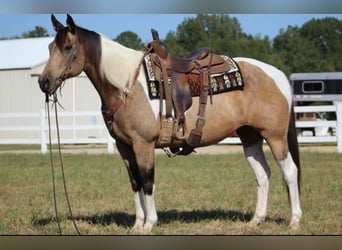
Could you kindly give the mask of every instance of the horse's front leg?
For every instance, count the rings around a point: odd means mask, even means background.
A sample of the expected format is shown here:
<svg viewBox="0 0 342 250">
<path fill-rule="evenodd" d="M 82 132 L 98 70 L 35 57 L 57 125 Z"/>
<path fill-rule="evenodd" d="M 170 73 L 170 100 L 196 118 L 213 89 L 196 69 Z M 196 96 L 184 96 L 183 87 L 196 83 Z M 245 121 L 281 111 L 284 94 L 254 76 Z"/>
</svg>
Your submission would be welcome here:
<svg viewBox="0 0 342 250">
<path fill-rule="evenodd" d="M 133 148 L 135 155 L 136 160 L 140 175 L 142 186 L 142 193 L 145 199 L 145 206 L 146 210 L 145 217 L 145 222 L 143 228 L 145 232 L 150 232 L 158 220 L 156 210 L 154 196 L 155 187 L 154 180 L 154 143 L 147 143 L 149 142 L 139 140 L 139 141 L 133 143 Z"/>
<path fill-rule="evenodd" d="M 154 146 L 152 147 L 147 145 L 143 146 L 143 143 L 137 143 L 135 150 L 130 146 L 123 143 L 117 140 L 116 143 L 119 151 L 122 157 L 128 172 L 130 178 L 132 189 L 134 193 L 134 199 L 136 210 L 136 218 L 134 226 L 134 229 L 150 232 L 157 221 L 157 216 L 154 199 Z"/>
<path fill-rule="evenodd" d="M 119 152 L 122 158 L 127 169 L 131 184 L 132 189 L 134 193 L 134 199 L 136 210 L 136 218 L 134 228 L 141 229 L 143 228 L 145 220 L 145 215 L 146 213 L 144 203 L 144 199 L 142 191 L 142 182 L 137 164 L 136 162 L 135 155 L 131 147 L 123 143 L 116 139 L 116 144 Z"/>
</svg>

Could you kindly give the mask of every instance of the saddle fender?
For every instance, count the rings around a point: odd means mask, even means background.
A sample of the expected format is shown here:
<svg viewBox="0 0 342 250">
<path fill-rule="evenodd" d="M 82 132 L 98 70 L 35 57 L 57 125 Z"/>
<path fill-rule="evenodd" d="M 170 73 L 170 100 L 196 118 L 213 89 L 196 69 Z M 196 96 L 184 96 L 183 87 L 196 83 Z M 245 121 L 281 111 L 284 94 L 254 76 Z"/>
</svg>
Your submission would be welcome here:
<svg viewBox="0 0 342 250">
<path fill-rule="evenodd" d="M 192 95 L 190 87 L 188 83 L 188 78 L 186 74 L 182 73 L 172 72 L 171 77 L 172 87 L 171 92 L 172 90 L 172 96 L 173 104 L 175 108 L 176 116 L 178 120 L 179 124 L 183 124 L 185 119 L 185 111 L 191 107 L 192 103 Z"/>
</svg>

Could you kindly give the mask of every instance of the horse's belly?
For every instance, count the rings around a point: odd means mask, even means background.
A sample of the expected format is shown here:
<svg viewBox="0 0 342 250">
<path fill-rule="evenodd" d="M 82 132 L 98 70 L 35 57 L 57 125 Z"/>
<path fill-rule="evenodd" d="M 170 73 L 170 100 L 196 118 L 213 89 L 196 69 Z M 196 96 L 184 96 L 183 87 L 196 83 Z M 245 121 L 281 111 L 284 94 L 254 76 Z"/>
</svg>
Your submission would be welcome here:
<svg viewBox="0 0 342 250">
<path fill-rule="evenodd" d="M 206 106 L 205 117 L 205 124 L 203 128 L 202 135 L 201 144 L 206 145 L 216 143 L 230 135 L 235 130 L 243 124 L 243 113 L 242 109 L 243 103 L 239 103 L 240 98 L 238 93 L 226 93 L 213 96 L 213 103 L 211 104 L 208 97 L 208 102 Z M 193 98 L 193 104 L 190 109 L 186 112 L 185 127 L 185 134 L 189 134 L 192 129 L 196 127 L 198 108 L 199 102 L 198 98 Z"/>
</svg>

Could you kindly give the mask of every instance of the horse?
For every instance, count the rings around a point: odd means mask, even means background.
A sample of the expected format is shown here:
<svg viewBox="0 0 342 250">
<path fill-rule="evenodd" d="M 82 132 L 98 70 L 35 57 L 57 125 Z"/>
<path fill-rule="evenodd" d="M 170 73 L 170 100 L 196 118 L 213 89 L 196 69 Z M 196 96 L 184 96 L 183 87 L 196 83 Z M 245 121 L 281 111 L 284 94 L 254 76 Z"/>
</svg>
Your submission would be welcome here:
<svg viewBox="0 0 342 250">
<path fill-rule="evenodd" d="M 94 86 L 101 99 L 103 116 L 110 134 L 115 140 L 117 148 L 127 169 L 133 193 L 135 206 L 135 218 L 134 229 L 150 232 L 158 219 L 154 196 L 155 192 L 154 167 L 155 149 L 163 147 L 157 144 L 161 129 L 158 100 L 149 100 L 146 84 L 146 73 L 141 66 L 141 59 L 144 55 L 142 51 L 133 50 L 117 43 L 104 36 L 76 25 L 72 17 L 67 14 L 66 27 L 51 14 L 51 21 L 56 34 L 54 39 L 49 45 L 50 56 L 38 80 L 41 91 L 52 96 L 66 79 L 77 76 L 84 71 Z M 267 142 L 276 161 L 281 170 L 285 182 L 292 214 L 289 226 L 295 230 L 299 228 L 302 211 L 300 205 L 300 162 L 290 84 L 285 74 L 275 67 L 252 58 L 233 58 L 240 68 L 244 81 L 244 89 L 213 95 L 213 102 L 206 107 L 206 120 L 199 147 L 215 144 L 235 131 L 241 141 L 245 157 L 255 176 L 257 185 L 257 198 L 255 211 L 252 219 L 248 222 L 250 226 L 257 226 L 265 220 L 267 211 L 267 201 L 271 171 L 263 151 L 263 141 Z M 198 108 L 198 97 L 193 97 L 192 105 L 185 114 L 187 125 L 184 129 L 184 134 L 189 135 L 191 128 L 195 127 Z M 169 147 L 184 147 L 184 141 L 172 140 Z"/>
</svg>

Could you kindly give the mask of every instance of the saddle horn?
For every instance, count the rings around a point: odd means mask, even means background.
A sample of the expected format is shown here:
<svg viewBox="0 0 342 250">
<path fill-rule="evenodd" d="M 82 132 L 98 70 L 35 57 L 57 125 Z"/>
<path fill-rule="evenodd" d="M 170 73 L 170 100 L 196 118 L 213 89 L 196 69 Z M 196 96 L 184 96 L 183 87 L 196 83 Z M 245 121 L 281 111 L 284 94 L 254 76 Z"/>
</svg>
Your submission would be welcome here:
<svg viewBox="0 0 342 250">
<path fill-rule="evenodd" d="M 151 31 L 153 40 L 159 40 L 159 36 L 158 31 L 152 28 Z"/>
</svg>

